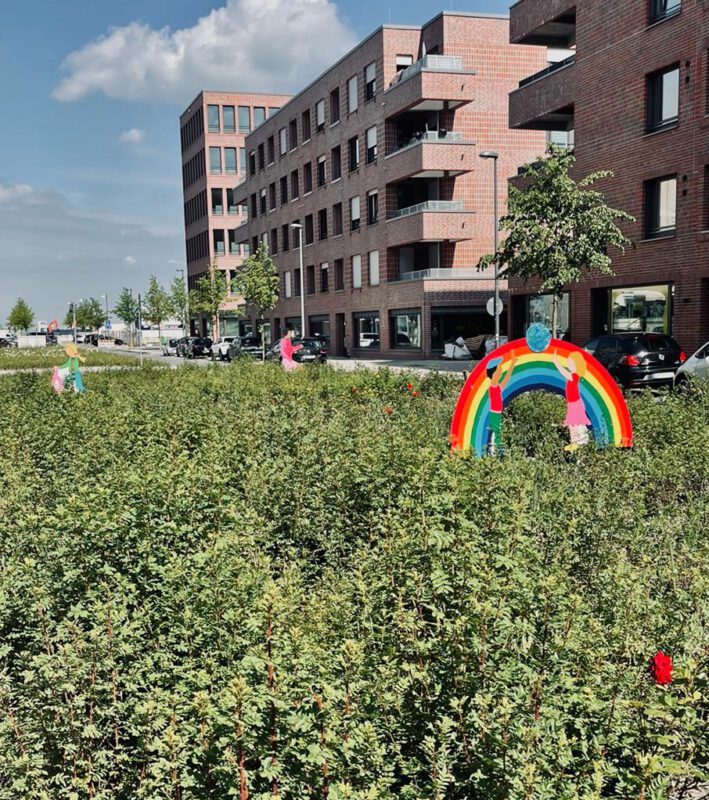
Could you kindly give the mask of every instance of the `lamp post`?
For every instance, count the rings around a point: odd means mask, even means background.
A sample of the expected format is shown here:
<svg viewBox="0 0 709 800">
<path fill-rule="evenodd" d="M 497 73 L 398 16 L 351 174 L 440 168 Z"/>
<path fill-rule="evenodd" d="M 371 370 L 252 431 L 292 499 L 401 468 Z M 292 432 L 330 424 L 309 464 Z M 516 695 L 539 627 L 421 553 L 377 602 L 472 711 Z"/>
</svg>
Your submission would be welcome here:
<svg viewBox="0 0 709 800">
<path fill-rule="evenodd" d="M 106 312 L 104 328 L 105 334 L 107 337 L 108 333 L 107 327 L 109 320 L 109 310 L 108 295 L 104 293 L 101 297 L 105 300 L 105 312 Z"/>
<path fill-rule="evenodd" d="M 301 315 L 301 338 L 305 338 L 306 334 L 305 323 L 305 304 L 303 256 L 303 225 L 296 223 L 292 223 L 291 227 L 298 230 L 299 234 L 299 253 L 300 275 L 300 293 Z"/>
<path fill-rule="evenodd" d="M 183 309 L 183 332 L 185 336 L 189 336 L 189 332 L 188 328 L 189 322 L 189 292 L 188 283 L 186 282 L 185 289 L 186 292 L 185 297 L 185 306 Z M 181 274 L 182 279 L 186 281 L 185 273 L 184 268 L 177 267 L 175 271 Z"/>
<path fill-rule="evenodd" d="M 493 205 L 494 227 L 494 294 L 495 345 L 497 349 L 500 344 L 500 307 L 497 252 L 498 246 L 498 196 L 497 163 L 500 154 L 496 151 L 486 150 L 479 153 L 480 158 L 493 160 Z"/>
</svg>

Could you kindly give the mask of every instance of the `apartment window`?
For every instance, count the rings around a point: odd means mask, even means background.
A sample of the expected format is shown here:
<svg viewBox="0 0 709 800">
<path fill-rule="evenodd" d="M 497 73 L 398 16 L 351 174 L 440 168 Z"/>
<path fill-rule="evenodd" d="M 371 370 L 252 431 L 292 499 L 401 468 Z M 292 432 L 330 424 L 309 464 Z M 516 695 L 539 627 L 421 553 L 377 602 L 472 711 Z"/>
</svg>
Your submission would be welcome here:
<svg viewBox="0 0 709 800">
<path fill-rule="evenodd" d="M 287 153 L 287 131 L 285 127 L 280 129 L 279 134 L 279 155 L 282 156 Z"/>
<path fill-rule="evenodd" d="M 253 110 L 254 128 L 258 127 L 265 121 L 266 117 L 265 108 L 263 107 L 254 107 Z"/>
<path fill-rule="evenodd" d="M 290 229 L 288 224 L 283 224 L 281 232 L 282 244 L 282 249 L 285 253 L 290 249 Z"/>
<path fill-rule="evenodd" d="M 306 293 L 310 295 L 315 293 L 316 290 L 315 285 L 315 265 L 308 265 L 306 268 Z"/>
<path fill-rule="evenodd" d="M 211 132 L 220 132 L 220 122 L 219 105 L 208 105 L 208 130 Z"/>
<path fill-rule="evenodd" d="M 268 232 L 264 232 L 261 236 L 261 243 L 267 248 L 268 248 L 269 242 L 269 237 Z"/>
<path fill-rule="evenodd" d="M 354 76 L 348 80 L 348 110 L 350 114 L 358 109 L 358 80 L 357 76 Z"/>
<path fill-rule="evenodd" d="M 258 238 L 257 236 L 253 236 L 251 242 L 250 252 L 255 253 L 257 252 L 258 248 Z"/>
<path fill-rule="evenodd" d="M 231 133 L 236 131 L 235 107 L 231 105 L 225 105 L 222 110 L 223 118 L 223 128 L 225 132 Z"/>
<path fill-rule="evenodd" d="M 314 233 L 313 214 L 305 215 L 304 226 L 305 224 L 305 237 L 304 241 L 305 245 L 313 244 L 314 238 Z"/>
<path fill-rule="evenodd" d="M 251 205 L 250 214 L 252 218 L 257 218 L 258 214 L 257 196 L 254 192 L 250 197 L 250 201 Z"/>
<path fill-rule="evenodd" d="M 211 213 L 214 215 L 219 215 L 223 214 L 223 190 L 220 188 L 211 188 Z"/>
<path fill-rule="evenodd" d="M 681 9 L 681 0 L 650 0 L 650 19 L 651 23 L 657 22 L 661 20 L 679 13 Z"/>
<path fill-rule="evenodd" d="M 245 148 L 239 148 L 239 162 L 240 160 L 239 168 L 242 175 L 246 175 L 246 152 Z"/>
<path fill-rule="evenodd" d="M 400 348 L 421 349 L 421 314 L 417 309 L 391 311 L 390 316 L 391 348 Z"/>
<path fill-rule="evenodd" d="M 251 131 L 250 114 L 250 108 L 247 106 L 238 106 L 238 117 L 239 131 L 243 133 L 248 133 Z"/>
<path fill-rule="evenodd" d="M 333 182 L 341 178 L 342 174 L 341 155 L 341 148 L 339 145 L 331 150 L 331 179 Z"/>
<path fill-rule="evenodd" d="M 223 256 L 225 253 L 225 239 L 223 230 L 212 230 L 213 238 L 213 251 L 216 256 Z"/>
<path fill-rule="evenodd" d="M 327 209 L 321 209 L 318 213 L 318 220 L 319 240 L 322 241 L 328 238 Z"/>
<path fill-rule="evenodd" d="M 379 316 L 377 312 L 359 312 L 353 314 L 354 344 L 356 348 L 371 350 L 380 350 L 380 326 Z"/>
<path fill-rule="evenodd" d="M 270 234 L 270 251 L 273 255 L 278 253 L 278 232 L 277 228 L 272 228 Z"/>
<path fill-rule="evenodd" d="M 326 156 L 319 156 L 317 163 L 317 174 L 318 186 L 321 187 L 325 185 L 326 181 Z"/>
<path fill-rule="evenodd" d="M 323 130 L 325 125 L 325 100 L 319 100 L 316 104 L 315 108 L 316 116 L 316 130 L 319 132 Z"/>
<path fill-rule="evenodd" d="M 373 62 L 366 67 L 364 72 L 365 88 L 365 102 L 370 100 L 376 95 L 376 63 Z"/>
<path fill-rule="evenodd" d="M 310 110 L 308 109 L 302 113 L 302 134 L 303 142 L 308 141 L 311 137 L 311 119 Z"/>
<path fill-rule="evenodd" d="M 647 131 L 651 132 L 675 125 L 678 119 L 679 101 L 679 66 L 675 65 L 648 75 L 647 80 Z"/>
<path fill-rule="evenodd" d="M 295 199 L 299 197 L 299 173 L 297 169 L 291 172 L 291 198 Z"/>
<path fill-rule="evenodd" d="M 273 212 L 276 208 L 276 186 L 275 181 L 269 185 L 269 210 Z"/>
<path fill-rule="evenodd" d="M 293 272 L 294 292 L 294 296 L 299 297 L 301 296 L 301 285 L 300 281 L 301 277 L 301 270 L 297 267 Z"/>
<path fill-rule="evenodd" d="M 239 246 L 236 241 L 236 233 L 234 229 L 231 229 L 228 231 L 229 249 L 230 254 L 235 255 L 239 255 Z"/>
<path fill-rule="evenodd" d="M 676 225 L 676 204 L 677 182 L 676 177 L 664 177 L 645 182 L 645 238 L 654 238 L 674 234 Z"/>
<path fill-rule="evenodd" d="M 292 296 L 291 272 L 287 270 L 284 274 L 284 294 L 286 298 L 291 298 Z"/>
<path fill-rule="evenodd" d="M 226 198 L 227 212 L 230 214 L 234 214 L 239 212 L 235 199 L 235 193 L 234 189 L 226 188 Z"/>
<path fill-rule="evenodd" d="M 361 263 L 361 255 L 353 255 L 352 258 L 352 284 L 353 288 L 361 288 L 362 284 Z"/>
<path fill-rule="evenodd" d="M 399 53 L 396 57 L 396 71 L 398 74 L 413 64 L 413 56 L 409 54 L 404 55 Z"/>
<path fill-rule="evenodd" d="M 227 147 L 224 148 L 225 164 L 225 172 L 228 174 L 237 174 L 237 148 Z"/>
<path fill-rule="evenodd" d="M 312 166 L 311 161 L 303 165 L 303 184 L 304 194 L 307 194 L 312 191 L 313 185 Z"/>
<path fill-rule="evenodd" d="M 332 125 L 340 120 L 340 92 L 339 88 L 336 88 L 330 92 L 330 124 Z"/>
<path fill-rule="evenodd" d="M 285 205 L 288 201 L 288 180 L 287 176 L 280 177 L 280 187 L 281 205 Z"/>
<path fill-rule="evenodd" d="M 254 150 L 249 153 L 249 172 L 252 176 L 256 174 L 256 154 Z"/>
<path fill-rule="evenodd" d="M 349 171 L 351 172 L 355 170 L 359 167 L 359 138 L 356 136 L 349 139 L 348 143 L 349 165 Z"/>
<path fill-rule="evenodd" d="M 376 162 L 377 157 L 377 130 L 376 125 L 366 130 L 366 144 L 367 162 L 368 164 Z"/>
<path fill-rule="evenodd" d="M 380 282 L 379 265 L 379 251 L 372 251 L 368 253 L 369 269 L 369 286 L 378 286 Z"/>
<path fill-rule="evenodd" d="M 267 140 L 267 146 L 268 164 L 272 164 L 275 160 L 275 150 L 274 137 L 270 136 Z"/>
<path fill-rule="evenodd" d="M 355 196 L 350 199 L 350 208 L 351 230 L 354 231 L 360 228 L 360 196 Z"/>
<path fill-rule="evenodd" d="M 265 152 L 264 143 L 259 144 L 257 149 L 258 155 L 258 164 L 259 170 L 263 170 L 265 167 Z"/>
<path fill-rule="evenodd" d="M 289 124 L 289 141 L 291 150 L 296 148 L 298 143 L 297 119 L 292 119 Z"/>
<path fill-rule="evenodd" d="M 210 146 L 209 150 L 210 160 L 210 174 L 221 174 L 221 148 L 217 147 Z"/>
<path fill-rule="evenodd" d="M 340 291 L 344 289 L 344 259 L 336 259 L 334 262 L 335 284 L 335 291 Z"/>
<path fill-rule="evenodd" d="M 260 192 L 260 214 L 265 215 L 267 211 L 267 193 L 264 187 Z"/>
<path fill-rule="evenodd" d="M 367 193 L 367 219 L 368 225 L 375 224 L 378 220 L 378 194 L 377 190 L 373 190 Z"/>
<path fill-rule="evenodd" d="M 332 206 L 332 229 L 333 236 L 340 236 L 343 232 L 343 214 L 342 203 L 338 203 Z"/>
<path fill-rule="evenodd" d="M 326 262 L 320 265 L 320 290 L 323 294 L 329 292 L 329 264 Z"/>
</svg>

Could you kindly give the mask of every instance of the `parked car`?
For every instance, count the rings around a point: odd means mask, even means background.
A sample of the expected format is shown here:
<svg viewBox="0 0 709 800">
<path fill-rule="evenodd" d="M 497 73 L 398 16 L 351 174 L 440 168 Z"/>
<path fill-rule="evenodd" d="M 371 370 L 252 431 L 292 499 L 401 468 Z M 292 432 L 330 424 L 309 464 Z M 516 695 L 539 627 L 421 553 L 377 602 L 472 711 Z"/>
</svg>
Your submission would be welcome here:
<svg viewBox="0 0 709 800">
<path fill-rule="evenodd" d="M 164 339 L 161 346 L 162 354 L 165 356 L 173 356 L 177 354 L 177 344 L 180 339 L 169 338 L 171 339 Z"/>
<path fill-rule="evenodd" d="M 189 359 L 194 359 L 200 357 L 211 357 L 212 351 L 212 340 L 207 337 L 189 337 L 185 349 L 185 357 Z"/>
<path fill-rule="evenodd" d="M 121 346 L 125 344 L 123 340 L 119 338 L 115 338 L 112 343 L 116 346 Z"/>
<path fill-rule="evenodd" d="M 186 352 L 187 344 L 192 337 L 183 337 L 176 340 L 175 355 L 178 357 L 186 357 Z"/>
<path fill-rule="evenodd" d="M 212 344 L 211 352 L 214 357 L 223 360 L 227 360 L 227 354 L 230 344 L 238 337 L 232 336 L 225 336 L 220 338 Z"/>
<path fill-rule="evenodd" d="M 6 347 L 10 347 L 15 346 L 15 343 L 11 341 L 11 340 L 4 337 L 0 337 L 0 348 Z"/>
<path fill-rule="evenodd" d="M 303 339 L 293 338 L 293 346 L 304 345 L 301 349 L 295 352 L 293 356 L 294 361 L 301 363 L 311 363 L 313 362 L 326 363 L 327 359 L 327 355 L 326 351 L 319 340 L 311 337 L 307 337 Z M 280 349 L 282 339 L 279 339 L 266 353 L 266 360 L 281 360 Z"/>
<path fill-rule="evenodd" d="M 99 334 L 95 333 L 84 334 L 84 344 L 93 346 L 98 348 L 99 342 Z"/>
<path fill-rule="evenodd" d="M 256 358 L 261 359 L 263 350 L 261 338 L 253 334 L 248 334 L 241 337 L 239 342 L 240 350 L 242 354 L 251 356 Z"/>
<path fill-rule="evenodd" d="M 674 383 L 675 386 L 680 386 L 687 381 L 690 376 L 699 379 L 705 379 L 709 378 L 709 342 L 707 342 L 680 366 L 675 374 Z"/>
<path fill-rule="evenodd" d="M 676 371 L 687 357 L 678 344 L 670 335 L 638 332 L 606 335 L 595 338 L 585 344 L 583 348 L 604 365 L 614 379 L 624 388 L 639 388 L 672 385 Z"/>
</svg>

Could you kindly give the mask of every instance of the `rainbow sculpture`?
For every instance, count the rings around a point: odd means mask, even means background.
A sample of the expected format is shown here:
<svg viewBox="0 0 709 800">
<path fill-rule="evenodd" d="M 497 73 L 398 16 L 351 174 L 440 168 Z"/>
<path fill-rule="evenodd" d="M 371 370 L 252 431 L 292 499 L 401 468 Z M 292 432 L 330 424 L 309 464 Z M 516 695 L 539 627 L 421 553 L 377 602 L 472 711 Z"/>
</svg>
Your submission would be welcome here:
<svg viewBox="0 0 709 800">
<path fill-rule="evenodd" d="M 491 425 L 490 380 L 488 373 L 493 364 L 500 363 L 506 379 L 501 382 L 502 404 L 506 407 L 517 395 L 534 390 L 546 390 L 564 396 L 567 391 L 567 380 L 558 365 L 559 360 L 568 361 L 569 357 L 578 364 L 583 358 L 583 376 L 575 380 L 592 431 L 596 447 L 602 447 L 610 444 L 620 447 L 629 447 L 632 443 L 632 426 L 626 402 L 618 386 L 605 368 L 590 354 L 569 342 L 552 338 L 543 326 L 538 324 L 530 327 L 526 338 L 512 341 L 496 349 L 478 364 L 468 378 L 461 392 L 453 416 L 450 441 L 453 449 L 464 451 L 472 448 L 479 456 L 487 453 L 492 431 Z"/>
</svg>

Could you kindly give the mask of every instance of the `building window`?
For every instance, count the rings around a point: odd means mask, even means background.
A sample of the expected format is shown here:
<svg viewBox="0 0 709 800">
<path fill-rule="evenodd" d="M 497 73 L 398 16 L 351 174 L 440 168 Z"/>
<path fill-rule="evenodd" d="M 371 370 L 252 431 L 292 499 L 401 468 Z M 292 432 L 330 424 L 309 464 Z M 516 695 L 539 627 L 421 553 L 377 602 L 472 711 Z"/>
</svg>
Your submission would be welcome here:
<svg viewBox="0 0 709 800">
<path fill-rule="evenodd" d="M 677 182 L 676 177 L 664 177 L 645 182 L 645 238 L 655 238 L 674 234 L 676 227 L 676 204 Z"/>
<path fill-rule="evenodd" d="M 344 263 L 343 259 L 336 259 L 334 263 L 335 281 L 335 290 L 340 291 L 344 289 Z"/>
<path fill-rule="evenodd" d="M 286 271 L 284 274 L 284 294 L 286 298 L 292 298 L 292 285 L 291 280 L 292 276 L 290 271 Z"/>
<path fill-rule="evenodd" d="M 350 207 L 351 229 L 353 231 L 360 229 L 360 196 L 355 196 L 350 199 Z"/>
<path fill-rule="evenodd" d="M 264 216 L 267 212 L 267 193 L 264 187 L 260 192 L 260 213 Z"/>
<path fill-rule="evenodd" d="M 413 309 L 411 310 L 398 310 L 390 312 L 390 322 L 391 348 L 421 349 L 421 313 L 417 310 Z"/>
<path fill-rule="evenodd" d="M 270 251 L 273 255 L 278 253 L 278 232 L 277 228 L 272 228 L 270 234 Z"/>
<path fill-rule="evenodd" d="M 235 196 L 235 189 L 226 188 L 226 197 L 227 211 L 229 214 L 233 214 L 238 213 L 239 210 L 236 203 Z"/>
<path fill-rule="evenodd" d="M 312 244 L 314 240 L 314 233 L 313 214 L 305 215 L 304 225 L 305 223 L 305 245 Z"/>
<path fill-rule="evenodd" d="M 254 128 L 258 127 L 265 121 L 266 117 L 265 108 L 263 107 L 254 107 L 253 110 Z"/>
<path fill-rule="evenodd" d="M 413 64 L 413 55 L 406 55 L 398 54 L 396 57 L 396 70 L 397 74 L 401 72 Z"/>
<path fill-rule="evenodd" d="M 329 264 L 327 262 L 320 264 L 320 289 L 321 293 L 325 293 L 329 292 Z"/>
<path fill-rule="evenodd" d="M 274 211 L 276 208 L 276 186 L 275 181 L 269 185 L 269 211 Z"/>
<path fill-rule="evenodd" d="M 219 105 L 208 105 L 208 130 L 211 132 L 220 132 L 220 122 Z"/>
<path fill-rule="evenodd" d="M 290 230 L 288 224 L 283 224 L 281 232 L 282 244 L 282 251 L 287 252 L 290 248 Z"/>
<path fill-rule="evenodd" d="M 679 65 L 673 66 L 651 74 L 647 78 L 647 131 L 651 132 L 675 125 L 678 121 L 679 101 Z"/>
<path fill-rule="evenodd" d="M 552 326 L 553 306 L 553 294 L 541 294 L 537 295 L 526 295 L 526 303 L 524 328 L 521 334 L 523 335 L 531 324 L 539 323 L 551 330 Z M 557 335 L 562 338 L 567 338 L 569 334 L 570 315 L 569 311 L 570 307 L 569 293 L 565 292 L 557 305 Z"/>
<path fill-rule="evenodd" d="M 351 113 L 358 109 L 358 80 L 357 76 L 354 76 L 348 80 L 348 112 Z"/>
<path fill-rule="evenodd" d="M 343 216 L 342 203 L 338 203 L 332 206 L 332 220 L 333 236 L 340 236 L 343 232 Z"/>
<path fill-rule="evenodd" d="M 258 155 L 258 167 L 261 172 L 265 167 L 265 152 L 264 143 L 259 144 L 257 149 Z"/>
<path fill-rule="evenodd" d="M 299 197 L 299 173 L 297 169 L 291 172 L 291 199 L 295 199 Z"/>
<path fill-rule="evenodd" d="M 256 154 L 254 150 L 249 153 L 249 172 L 251 176 L 256 175 Z"/>
<path fill-rule="evenodd" d="M 377 190 L 373 190 L 367 193 L 367 221 L 368 225 L 375 224 L 378 220 L 378 194 Z"/>
<path fill-rule="evenodd" d="M 361 288 L 362 284 L 361 263 L 361 255 L 353 255 L 352 258 L 352 284 L 353 288 Z"/>
<path fill-rule="evenodd" d="M 321 241 L 326 240 L 328 236 L 327 217 L 327 209 L 321 209 L 318 213 L 318 222 L 319 240 Z"/>
<path fill-rule="evenodd" d="M 667 284 L 620 288 L 610 290 L 610 327 L 612 333 L 631 332 L 641 332 L 670 334 L 670 328 L 671 287 Z"/>
<path fill-rule="evenodd" d="M 319 100 L 316 104 L 315 108 L 316 114 L 316 130 L 319 132 L 323 130 L 325 125 L 325 100 Z"/>
<path fill-rule="evenodd" d="M 225 172 L 228 174 L 237 174 L 237 153 L 236 148 L 227 147 L 224 148 L 225 164 Z"/>
<path fill-rule="evenodd" d="M 239 167 L 242 175 L 246 175 L 246 152 L 245 148 L 239 148 L 239 157 L 240 163 Z"/>
<path fill-rule="evenodd" d="M 379 316 L 377 312 L 361 312 L 353 314 L 355 348 L 374 350 L 380 350 L 380 335 Z"/>
<path fill-rule="evenodd" d="M 306 267 L 306 292 L 308 295 L 315 294 L 316 289 L 315 286 L 315 269 L 314 265 L 310 265 Z"/>
<path fill-rule="evenodd" d="M 368 253 L 369 269 L 369 286 L 378 286 L 380 282 L 379 265 L 379 251 L 372 251 Z"/>
<path fill-rule="evenodd" d="M 311 137 L 311 119 L 310 110 L 308 109 L 302 113 L 302 134 L 303 142 L 308 141 Z"/>
<path fill-rule="evenodd" d="M 372 62 L 366 67 L 364 72 L 365 88 L 365 102 L 370 100 L 376 95 L 376 63 Z"/>
<path fill-rule="evenodd" d="M 233 229 L 228 230 L 229 250 L 230 254 L 235 255 L 239 255 L 239 246 L 236 241 L 236 231 Z"/>
<path fill-rule="evenodd" d="M 256 253 L 258 248 L 258 238 L 257 236 L 253 236 L 251 242 L 251 246 L 250 250 L 252 253 Z"/>
<path fill-rule="evenodd" d="M 341 157 L 341 148 L 339 145 L 331 150 L 331 179 L 333 182 L 341 178 L 342 174 Z"/>
<path fill-rule="evenodd" d="M 280 110 L 280 107 L 269 107 L 268 112 L 268 116 L 270 117 L 272 116 Z"/>
<path fill-rule="evenodd" d="M 225 105 L 222 110 L 223 118 L 223 126 L 224 132 L 228 132 L 231 133 L 236 131 L 235 114 L 235 107 L 230 105 Z"/>
<path fill-rule="evenodd" d="M 348 143 L 349 165 L 349 171 L 351 172 L 359 168 L 359 138 L 356 136 L 349 139 Z"/>
<path fill-rule="evenodd" d="M 211 188 L 211 213 L 214 215 L 219 215 L 223 214 L 223 190 L 220 188 Z"/>
<path fill-rule="evenodd" d="M 298 120 L 294 119 L 289 122 L 289 136 L 290 150 L 296 149 L 298 142 L 297 121 Z"/>
<path fill-rule="evenodd" d="M 680 12 L 681 8 L 681 0 L 650 0 L 650 19 L 651 23 L 657 22 L 674 15 Z"/>
<path fill-rule="evenodd" d="M 304 194 L 307 194 L 312 191 L 313 186 L 312 175 L 312 166 L 311 161 L 303 165 L 303 182 Z"/>
<path fill-rule="evenodd" d="M 285 127 L 280 129 L 279 134 L 279 155 L 282 156 L 287 153 L 287 131 Z"/>
<path fill-rule="evenodd" d="M 299 297 L 301 296 L 301 272 L 300 268 L 296 268 L 293 272 L 294 292 L 294 296 Z"/>
<path fill-rule="evenodd" d="M 323 340 L 325 345 L 329 344 L 330 332 L 329 315 L 317 315 L 309 317 L 309 324 L 310 334 Z"/>
<path fill-rule="evenodd" d="M 285 205 L 288 201 L 288 180 L 287 176 L 280 177 L 280 187 L 281 205 Z"/>
<path fill-rule="evenodd" d="M 326 156 L 319 156 L 317 163 L 317 176 L 318 186 L 321 187 L 325 185 L 326 181 Z"/>
<path fill-rule="evenodd" d="M 209 149 L 210 161 L 210 174 L 221 174 L 221 148 L 212 146 L 211 145 Z"/>
<path fill-rule="evenodd" d="M 213 238 L 213 251 L 216 256 L 223 256 L 225 253 L 225 245 L 224 230 L 212 230 Z"/>
<path fill-rule="evenodd" d="M 238 117 L 239 131 L 242 133 L 248 133 L 251 131 L 250 116 L 250 108 L 247 106 L 238 106 Z"/>
<path fill-rule="evenodd" d="M 340 120 L 340 92 L 339 88 L 336 88 L 330 92 L 330 124 L 333 125 Z"/>
<path fill-rule="evenodd" d="M 250 195 L 251 208 L 250 213 L 251 217 L 255 219 L 258 215 L 257 197 L 255 193 Z"/>
<path fill-rule="evenodd" d="M 274 163 L 275 159 L 275 150 L 274 137 L 270 136 L 267 140 L 267 145 L 268 165 Z"/>
<path fill-rule="evenodd" d="M 367 162 L 368 164 L 376 162 L 377 156 L 377 129 L 375 125 L 366 131 L 366 146 Z"/>
</svg>

